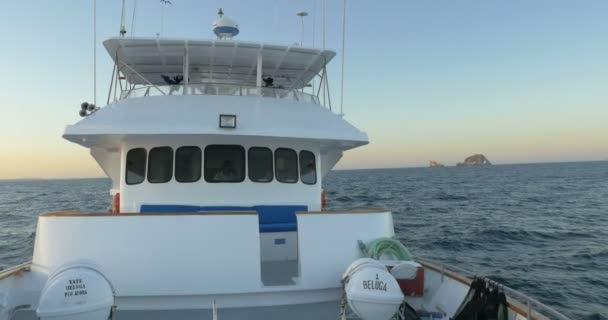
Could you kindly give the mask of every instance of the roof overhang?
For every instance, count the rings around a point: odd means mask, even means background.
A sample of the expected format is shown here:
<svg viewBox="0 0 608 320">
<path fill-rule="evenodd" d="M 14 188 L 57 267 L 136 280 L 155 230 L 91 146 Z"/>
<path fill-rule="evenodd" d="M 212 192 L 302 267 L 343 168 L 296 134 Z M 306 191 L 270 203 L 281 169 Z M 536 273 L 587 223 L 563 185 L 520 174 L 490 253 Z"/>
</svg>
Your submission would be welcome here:
<svg viewBox="0 0 608 320">
<path fill-rule="evenodd" d="M 257 65 L 260 57 L 262 64 L 262 76 L 274 78 L 274 85 L 287 88 L 302 88 L 309 84 L 315 75 L 319 74 L 335 55 L 334 51 L 296 46 L 288 46 L 232 40 L 200 40 L 145 38 L 129 38 L 115 37 L 103 42 L 112 59 L 116 62 L 127 81 L 133 84 L 166 84 L 160 75 L 173 76 L 186 73 L 184 68 L 186 64 L 189 83 L 236 83 L 246 85 L 256 85 L 256 77 Z"/>
<path fill-rule="evenodd" d="M 63 138 L 86 147 L 116 148 L 126 139 L 137 137 L 161 141 L 165 137 L 195 137 L 199 140 L 203 137 L 221 137 L 233 139 L 237 141 L 268 139 L 276 141 L 281 139 L 304 140 L 321 145 L 332 146 L 337 149 L 348 150 L 368 143 L 368 137 L 366 133 L 359 130 L 340 116 L 321 106 L 314 104 L 304 104 L 291 101 L 257 97 L 203 96 L 160 96 L 134 99 L 120 100 L 89 115 L 73 125 L 67 126 Z M 223 113 L 237 116 L 237 127 L 228 129 L 219 127 L 219 118 Z"/>
</svg>

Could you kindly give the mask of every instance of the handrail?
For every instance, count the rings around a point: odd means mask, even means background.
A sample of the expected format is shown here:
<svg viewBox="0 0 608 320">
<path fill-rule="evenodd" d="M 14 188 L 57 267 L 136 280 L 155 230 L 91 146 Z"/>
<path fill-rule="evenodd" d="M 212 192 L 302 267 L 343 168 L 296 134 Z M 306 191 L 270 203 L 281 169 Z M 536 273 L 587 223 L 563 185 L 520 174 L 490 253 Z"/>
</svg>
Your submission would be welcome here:
<svg viewBox="0 0 608 320">
<path fill-rule="evenodd" d="M 125 67 L 126 67 L 133 72 L 143 80 L 150 86 L 154 87 L 155 88 L 161 93 L 164 95 L 166 95 L 166 93 L 160 89 L 157 85 L 155 85 L 148 80 L 140 74 L 134 69 L 126 63 L 125 63 L 121 61 L 119 62 Z M 122 89 L 122 84 L 121 86 L 121 91 Z"/>
<path fill-rule="evenodd" d="M 311 103 L 320 105 L 318 97 L 314 95 L 293 89 L 291 90 L 283 88 L 273 87 L 260 87 L 237 84 L 217 83 L 209 83 L 191 84 L 163 85 L 159 85 L 151 84 L 125 90 L 120 94 L 120 100 L 124 99 L 153 96 L 154 92 L 149 91 L 153 87 L 165 96 L 176 95 L 207 95 L 230 96 L 256 96 L 268 98 L 285 99 L 305 103 Z"/>
<path fill-rule="evenodd" d="M 347 214 L 379 214 L 390 213 L 390 210 L 385 209 L 378 207 L 363 207 L 359 208 L 355 208 L 347 210 L 332 210 L 310 211 L 297 211 L 295 215 L 312 215 L 319 214 L 324 215 Z"/>
<path fill-rule="evenodd" d="M 572 320 L 558 311 L 534 298 L 533 298 L 522 292 L 512 288 L 486 277 L 480 277 L 487 283 L 496 286 L 504 291 L 508 298 L 515 299 L 517 302 L 526 304 L 527 310 L 522 310 L 521 306 L 515 305 L 510 301 L 508 302 L 510 307 L 515 311 L 530 320 L 539 319 L 544 319 L 546 315 L 559 320 Z M 475 273 L 463 268 L 451 265 L 447 265 L 441 262 L 425 258 L 416 258 L 416 260 L 425 266 L 429 267 L 442 274 L 455 275 L 454 279 L 468 285 L 471 285 L 471 280 L 457 273 L 451 272 L 448 271 L 455 271 L 463 273 L 473 277 L 477 276 Z M 542 318 L 534 315 L 534 311 L 538 314 L 538 311 L 545 311 L 539 314 L 544 317 Z M 536 305 L 536 309 L 532 307 Z"/>
<path fill-rule="evenodd" d="M 63 212 L 50 212 L 39 215 L 39 217 L 45 218 L 68 217 L 106 217 L 110 218 L 133 217 L 168 217 L 187 216 L 214 216 L 223 215 L 227 216 L 244 215 L 257 215 L 257 211 L 211 211 L 189 212 L 150 212 L 140 213 L 134 212 L 114 214 L 112 213 L 90 213 L 75 211 L 67 211 Z"/>
<path fill-rule="evenodd" d="M 19 273 L 24 271 L 28 271 L 30 268 L 32 262 L 30 261 L 29 261 L 22 264 L 14 266 L 10 268 L 0 271 L 0 280 L 2 280 L 11 276 Z"/>
</svg>

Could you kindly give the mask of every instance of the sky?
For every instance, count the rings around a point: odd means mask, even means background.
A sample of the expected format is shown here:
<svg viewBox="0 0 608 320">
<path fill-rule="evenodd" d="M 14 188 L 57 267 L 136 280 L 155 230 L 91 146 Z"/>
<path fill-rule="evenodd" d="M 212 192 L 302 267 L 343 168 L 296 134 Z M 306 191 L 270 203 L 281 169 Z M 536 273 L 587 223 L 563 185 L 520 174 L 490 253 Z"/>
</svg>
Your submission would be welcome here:
<svg viewBox="0 0 608 320">
<path fill-rule="evenodd" d="M 347 152 L 336 168 L 343 169 L 427 166 L 429 159 L 452 165 L 475 153 L 482 153 L 496 164 L 599 160 L 608 160 L 608 0 L 424 0 L 348 1 L 344 92 L 344 113 L 347 120 L 368 133 L 370 145 Z M 86 149 L 61 138 L 65 126 L 79 121 L 78 110 L 81 102 L 93 100 L 93 0 L 44 1 L 21 0 L 4 3 L 0 15 L 0 33 L 3 44 L 0 53 L 2 97 L 0 101 L 0 179 L 100 177 L 104 175 Z M 265 0 L 249 1 L 223 0 L 174 0 L 162 9 L 159 0 L 127 0 L 126 21 L 128 36 L 154 36 L 161 31 L 161 9 L 163 13 L 162 37 L 212 39 L 211 25 L 219 8 L 238 21 L 241 31 L 237 39 L 285 44 L 299 43 L 301 36 L 298 11 L 306 11 L 304 46 L 322 46 L 321 0 Z M 118 35 L 121 1 L 101 0 L 97 2 L 97 105 L 103 105 L 106 100 L 113 64 L 101 43 L 106 38 Z M 328 67 L 334 105 L 339 104 L 342 0 L 327 0 L 326 47 L 339 53 Z"/>
</svg>

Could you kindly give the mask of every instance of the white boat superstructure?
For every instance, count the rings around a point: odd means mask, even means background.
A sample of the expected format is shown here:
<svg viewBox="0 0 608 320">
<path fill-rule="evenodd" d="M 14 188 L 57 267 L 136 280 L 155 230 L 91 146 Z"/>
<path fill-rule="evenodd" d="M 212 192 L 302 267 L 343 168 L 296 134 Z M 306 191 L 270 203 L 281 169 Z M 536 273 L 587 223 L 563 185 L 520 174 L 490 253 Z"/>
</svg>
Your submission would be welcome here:
<svg viewBox="0 0 608 320">
<path fill-rule="evenodd" d="M 392 214 L 389 210 L 366 208 L 338 211 L 325 211 L 322 181 L 347 150 L 368 144 L 368 137 L 323 103 L 322 88 L 327 89 L 326 67 L 336 52 L 311 48 L 238 41 L 225 35 L 239 33 L 235 22 L 222 19 L 216 26 L 217 40 L 199 40 L 115 37 L 103 42 L 115 65 L 107 106 L 101 108 L 84 102 L 81 114 L 85 118 L 65 129 L 65 139 L 90 149 L 91 154 L 112 181 L 112 213 L 57 212 L 39 216 L 32 262 L 0 273 L 0 319 L 332 319 L 357 316 L 366 319 L 468 319 L 461 316 L 474 306 L 468 297 L 477 283 L 427 261 L 416 261 L 394 237 Z M 567 319 L 535 301 L 524 307 L 512 292 L 497 303 L 508 319 Z M 500 298 L 505 288 L 481 279 L 487 292 Z"/>
</svg>

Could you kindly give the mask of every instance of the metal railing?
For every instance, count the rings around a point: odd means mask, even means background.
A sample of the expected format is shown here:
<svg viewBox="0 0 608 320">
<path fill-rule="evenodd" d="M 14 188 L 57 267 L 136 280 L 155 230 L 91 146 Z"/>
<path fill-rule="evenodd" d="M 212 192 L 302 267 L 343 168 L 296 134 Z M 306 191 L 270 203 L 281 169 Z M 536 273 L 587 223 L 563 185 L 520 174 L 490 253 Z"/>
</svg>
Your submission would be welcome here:
<svg viewBox="0 0 608 320">
<path fill-rule="evenodd" d="M 31 265 L 31 261 L 30 261 L 14 266 L 0 271 L 0 280 L 2 280 L 9 277 L 24 271 L 29 271 Z"/>
<path fill-rule="evenodd" d="M 151 85 L 139 86 L 131 89 L 123 90 L 119 98 L 122 99 L 136 98 L 153 96 L 182 95 L 205 95 L 228 96 L 255 96 L 267 98 L 282 99 L 307 103 L 320 104 L 318 97 L 313 95 L 292 89 L 292 90 L 280 88 L 246 86 L 234 84 L 214 84 L 209 83 L 205 84 L 169 85 Z"/>
<path fill-rule="evenodd" d="M 573 320 L 549 306 L 517 290 L 504 285 L 486 277 L 481 277 L 485 282 L 503 290 L 509 300 L 508 302 L 511 308 L 515 311 L 526 317 L 526 319 L 531 320 L 556 319 L 561 320 Z M 450 271 L 463 274 L 468 277 L 478 277 L 480 276 L 468 270 L 454 266 L 449 266 L 443 263 L 429 259 L 423 258 L 416 258 L 417 261 L 424 265 L 433 266 L 438 269 L 437 271 L 444 275 L 446 271 Z"/>
</svg>

